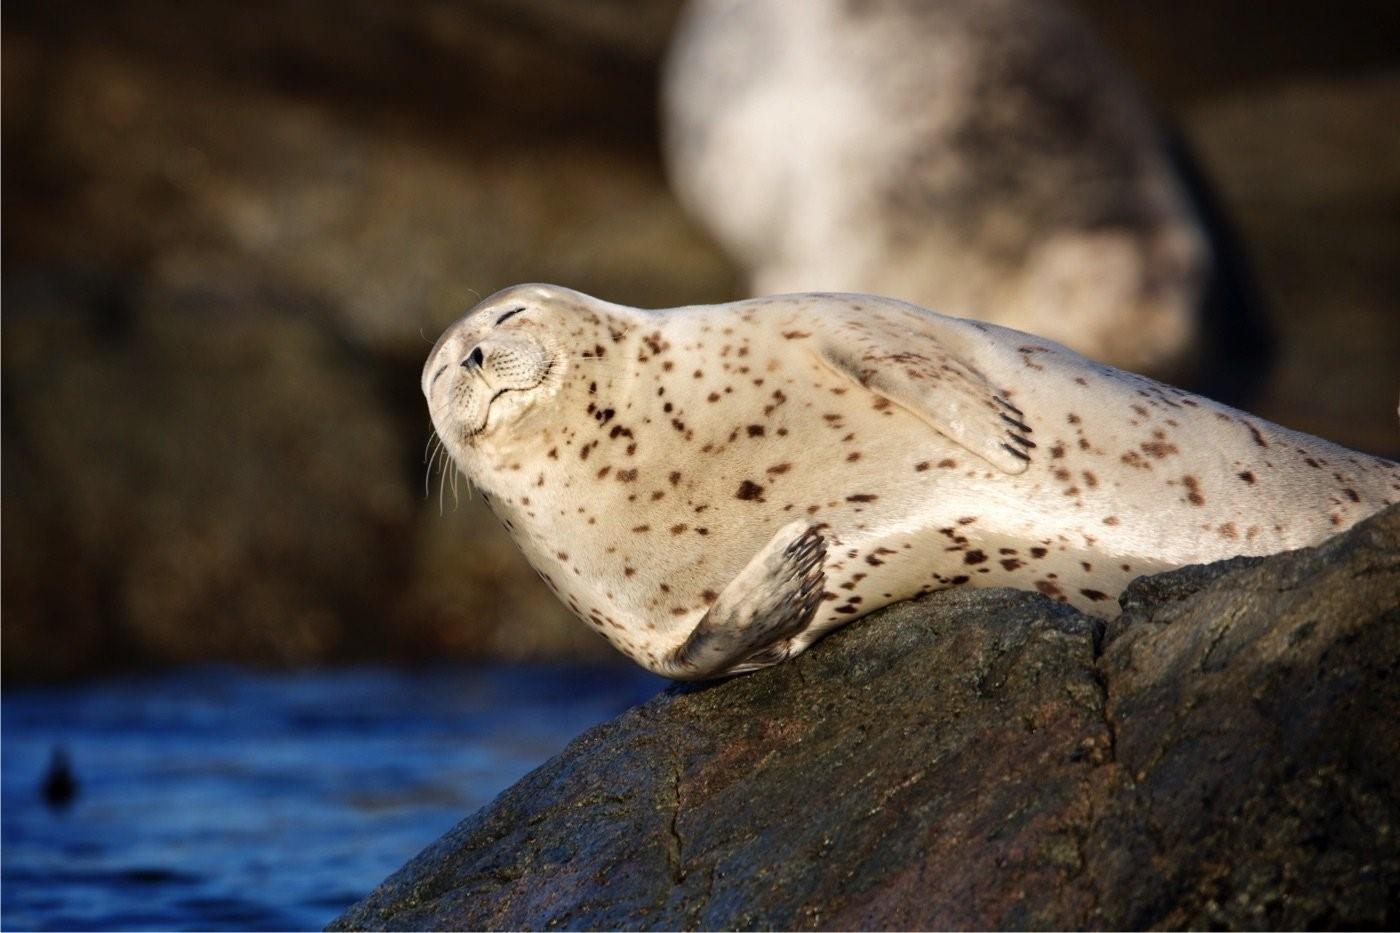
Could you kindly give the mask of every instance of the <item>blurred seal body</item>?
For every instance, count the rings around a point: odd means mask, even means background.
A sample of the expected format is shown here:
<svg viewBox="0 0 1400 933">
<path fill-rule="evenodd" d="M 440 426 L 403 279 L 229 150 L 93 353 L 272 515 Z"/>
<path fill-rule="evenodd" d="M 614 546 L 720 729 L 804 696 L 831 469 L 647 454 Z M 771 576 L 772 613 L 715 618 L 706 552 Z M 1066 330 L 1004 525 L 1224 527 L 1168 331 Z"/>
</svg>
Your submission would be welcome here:
<svg viewBox="0 0 1400 933">
<path fill-rule="evenodd" d="M 437 433 L 456 462 L 480 488 L 537 571 L 571 609 L 642 666 L 673 677 L 699 678 L 754 669 L 796 654 L 825 632 L 890 602 L 962 584 L 1030 588 L 1093 613 L 1112 615 L 1121 589 L 1137 574 L 1240 554 L 1265 554 L 1316 543 L 1400 498 L 1400 468 L 1083 357 L 1054 343 L 990 324 L 942 316 L 901 302 L 858 295 L 804 294 L 660 311 L 640 311 L 553 286 L 528 285 L 493 294 L 445 332 L 425 365 L 422 385 Z"/>
<path fill-rule="evenodd" d="M 678 196 L 750 275 L 753 295 L 817 290 L 870 292 L 961 313 L 1048 337 L 1102 362 L 1173 377 L 1192 369 L 1202 336 L 1201 310 L 1214 272 L 1210 239 L 1145 103 L 1075 15 L 1048 0 L 814 0 L 756 3 L 739 0 L 691 0 L 677 29 L 666 65 L 663 93 L 666 161 Z"/>
</svg>

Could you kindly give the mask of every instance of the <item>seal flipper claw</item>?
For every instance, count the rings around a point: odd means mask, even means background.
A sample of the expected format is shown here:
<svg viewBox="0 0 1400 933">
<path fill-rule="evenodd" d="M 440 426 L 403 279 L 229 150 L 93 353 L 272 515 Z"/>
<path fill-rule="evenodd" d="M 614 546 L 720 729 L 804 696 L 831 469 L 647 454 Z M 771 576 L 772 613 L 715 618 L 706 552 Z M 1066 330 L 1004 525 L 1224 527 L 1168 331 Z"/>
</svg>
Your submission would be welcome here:
<svg viewBox="0 0 1400 933">
<path fill-rule="evenodd" d="M 682 680 L 702 679 L 750 670 L 782 661 L 786 656 L 786 641 L 809 625 L 824 594 L 826 545 L 820 531 L 801 520 L 783 527 L 726 587 L 684 641 L 662 658 L 655 671 Z"/>
</svg>

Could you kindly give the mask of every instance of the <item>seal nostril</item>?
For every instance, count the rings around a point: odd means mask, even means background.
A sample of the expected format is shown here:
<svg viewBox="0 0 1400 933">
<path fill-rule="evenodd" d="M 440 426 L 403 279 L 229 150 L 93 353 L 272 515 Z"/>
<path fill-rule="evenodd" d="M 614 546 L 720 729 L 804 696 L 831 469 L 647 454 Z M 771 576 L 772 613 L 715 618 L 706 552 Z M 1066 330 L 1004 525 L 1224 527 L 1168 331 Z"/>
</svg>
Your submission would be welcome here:
<svg viewBox="0 0 1400 933">
<path fill-rule="evenodd" d="M 471 352 L 466 359 L 462 361 L 461 365 L 466 368 L 479 367 L 483 364 L 484 355 L 480 346 L 476 346 Z"/>
</svg>

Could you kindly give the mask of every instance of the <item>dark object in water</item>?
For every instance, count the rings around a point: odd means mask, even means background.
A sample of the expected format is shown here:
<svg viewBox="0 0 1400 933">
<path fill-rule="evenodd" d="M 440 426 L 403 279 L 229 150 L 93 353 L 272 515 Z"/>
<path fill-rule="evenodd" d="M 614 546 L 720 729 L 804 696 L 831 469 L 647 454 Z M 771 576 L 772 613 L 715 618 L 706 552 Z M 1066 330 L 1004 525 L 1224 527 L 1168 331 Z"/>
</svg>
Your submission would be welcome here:
<svg viewBox="0 0 1400 933">
<path fill-rule="evenodd" d="M 56 811 L 65 810 L 72 804 L 78 794 L 78 782 L 74 776 L 68 755 L 62 747 L 55 747 L 52 753 L 47 771 L 40 787 L 41 796 L 49 808 Z"/>
</svg>

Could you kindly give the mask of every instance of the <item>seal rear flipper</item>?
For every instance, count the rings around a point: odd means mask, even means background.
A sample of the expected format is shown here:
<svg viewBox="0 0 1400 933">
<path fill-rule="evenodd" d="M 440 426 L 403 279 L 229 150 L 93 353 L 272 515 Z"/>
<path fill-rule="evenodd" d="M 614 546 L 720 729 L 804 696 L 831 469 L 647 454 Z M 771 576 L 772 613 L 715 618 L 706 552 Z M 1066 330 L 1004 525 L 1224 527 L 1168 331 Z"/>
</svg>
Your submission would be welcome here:
<svg viewBox="0 0 1400 933">
<path fill-rule="evenodd" d="M 797 634 L 809 624 L 823 595 L 826 543 L 818 530 L 804 522 L 794 522 L 782 528 L 727 586 L 683 642 L 664 656 L 653 670 L 666 676 L 684 680 L 704 679 L 781 661 L 786 653 L 776 649 L 779 643 Z M 766 663 L 744 664 L 767 652 Z"/>
<path fill-rule="evenodd" d="M 1032 430 L 1024 414 L 997 391 L 980 371 L 939 340 L 926 333 L 917 343 L 873 328 L 843 328 L 839 339 L 825 340 L 819 353 L 826 364 L 860 385 L 907 410 L 939 432 L 1009 475 L 1022 473 L 1030 463 L 1036 444 L 1029 438 Z"/>
</svg>

